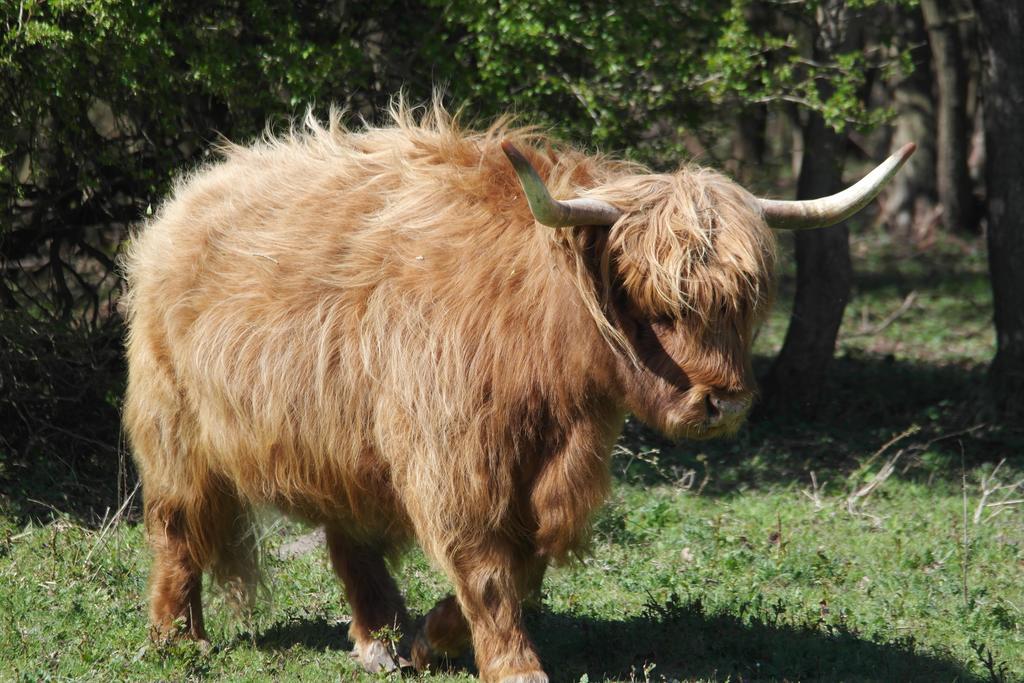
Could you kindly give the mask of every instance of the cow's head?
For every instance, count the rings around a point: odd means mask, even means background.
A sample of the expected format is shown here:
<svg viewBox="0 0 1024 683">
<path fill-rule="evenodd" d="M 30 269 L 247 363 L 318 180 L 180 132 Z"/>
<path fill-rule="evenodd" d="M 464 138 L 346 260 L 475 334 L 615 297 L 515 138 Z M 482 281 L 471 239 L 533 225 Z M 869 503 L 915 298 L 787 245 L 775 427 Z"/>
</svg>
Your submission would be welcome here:
<svg viewBox="0 0 1024 683">
<path fill-rule="evenodd" d="M 627 405 L 639 418 L 672 438 L 705 438 L 735 432 L 748 413 L 756 389 L 750 363 L 753 333 L 769 306 L 773 289 L 775 253 L 774 230 L 800 230 L 830 226 L 849 217 L 868 204 L 914 151 L 913 143 L 902 148 L 855 185 L 833 196 L 809 201 L 782 201 L 757 198 L 723 175 L 705 169 L 685 168 L 673 174 L 624 175 L 587 191 L 585 197 L 554 201 L 532 164 L 509 142 L 502 147 L 514 166 L 537 222 L 550 227 L 605 226 L 596 249 L 595 270 L 613 343 L 620 347 L 618 374 Z"/>
</svg>

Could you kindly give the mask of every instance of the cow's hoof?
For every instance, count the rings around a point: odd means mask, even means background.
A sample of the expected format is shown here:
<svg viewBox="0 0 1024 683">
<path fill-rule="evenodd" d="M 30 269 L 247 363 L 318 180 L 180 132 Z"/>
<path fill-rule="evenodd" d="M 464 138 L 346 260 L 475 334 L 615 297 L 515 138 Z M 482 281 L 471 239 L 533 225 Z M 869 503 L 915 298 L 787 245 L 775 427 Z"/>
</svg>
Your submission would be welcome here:
<svg viewBox="0 0 1024 683">
<path fill-rule="evenodd" d="M 423 672 L 429 670 L 435 670 L 439 659 L 427 640 L 421 630 L 416 636 L 413 642 L 410 653 L 413 665 L 417 672 Z"/>
<path fill-rule="evenodd" d="M 449 668 L 452 661 L 462 655 L 466 646 L 460 643 L 446 649 L 436 647 L 430 643 L 423 629 L 420 629 L 413 640 L 410 652 L 411 663 L 417 672 L 437 671 Z"/>
<path fill-rule="evenodd" d="M 411 664 L 418 673 L 430 671 L 435 672 L 448 669 L 450 665 L 450 660 L 459 654 L 454 652 L 450 653 L 440 652 L 432 647 L 421 631 L 415 637 L 410 652 Z"/>
<path fill-rule="evenodd" d="M 378 640 L 371 640 L 355 646 L 350 655 L 359 661 L 364 670 L 370 674 L 391 672 L 398 669 L 399 665 L 385 644 Z"/>
<path fill-rule="evenodd" d="M 548 676 L 542 671 L 535 671 L 531 672 L 527 672 L 506 676 L 500 679 L 500 683 L 548 683 Z"/>
</svg>

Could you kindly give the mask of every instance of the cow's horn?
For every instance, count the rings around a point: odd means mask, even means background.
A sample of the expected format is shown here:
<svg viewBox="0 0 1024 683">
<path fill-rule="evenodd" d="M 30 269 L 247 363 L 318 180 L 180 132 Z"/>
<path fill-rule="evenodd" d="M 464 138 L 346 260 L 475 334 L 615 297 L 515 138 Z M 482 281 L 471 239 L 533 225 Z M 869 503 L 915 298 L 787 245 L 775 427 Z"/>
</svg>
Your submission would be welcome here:
<svg viewBox="0 0 1024 683">
<path fill-rule="evenodd" d="M 829 226 L 845 220 L 865 207 L 880 191 L 885 184 L 894 176 L 916 149 L 915 143 L 908 143 L 854 185 L 836 194 L 819 199 L 800 201 L 787 201 L 758 198 L 766 223 L 772 228 L 778 230 L 802 230 Z"/>
<path fill-rule="evenodd" d="M 508 140 L 501 142 L 501 147 L 516 171 L 532 212 L 537 222 L 550 227 L 565 227 L 581 225 L 613 225 L 623 213 L 608 202 L 593 199 L 579 198 L 561 201 L 553 199 L 537 172 L 523 154 Z"/>
</svg>

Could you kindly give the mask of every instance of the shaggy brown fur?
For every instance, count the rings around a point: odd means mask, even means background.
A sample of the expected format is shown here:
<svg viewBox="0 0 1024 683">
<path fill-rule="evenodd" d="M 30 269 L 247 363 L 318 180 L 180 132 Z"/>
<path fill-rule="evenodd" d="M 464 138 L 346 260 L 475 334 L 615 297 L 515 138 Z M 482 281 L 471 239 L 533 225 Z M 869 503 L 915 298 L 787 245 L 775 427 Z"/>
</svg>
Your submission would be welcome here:
<svg viewBox="0 0 1024 683">
<path fill-rule="evenodd" d="M 413 650 L 419 666 L 472 640 L 482 679 L 546 680 L 520 618 L 520 601 L 540 586 L 545 567 L 584 547 L 589 517 L 608 491 L 608 455 L 628 410 L 672 437 L 707 437 L 736 430 L 754 391 L 748 361 L 753 328 L 770 300 L 775 243 L 749 193 L 715 172 L 688 167 L 668 175 L 582 153 L 502 122 L 485 132 L 466 132 L 438 106 L 420 114 L 398 103 L 390 126 L 349 132 L 333 114 L 326 128 L 310 118 L 303 131 L 223 150 L 225 159 L 186 178 L 131 247 L 125 264 L 130 285 L 128 357 L 130 372 L 125 418 L 144 486 L 146 523 L 153 551 L 151 618 L 157 631 L 168 634 L 182 617 L 191 637 L 204 638 L 200 600 L 201 573 L 208 569 L 221 581 L 245 587 L 255 579 L 254 548 L 245 532 L 252 507 L 268 505 L 327 528 L 330 556 L 354 609 L 351 636 L 366 667 L 382 665 L 372 631 L 407 619 L 403 603 L 382 559 L 415 539 L 453 581 L 456 600 L 443 601 L 429 614 Z M 557 197 L 581 195 L 605 199 L 626 212 L 615 226 L 553 230 L 536 224 L 499 144 L 504 137 L 523 148 Z"/>
</svg>

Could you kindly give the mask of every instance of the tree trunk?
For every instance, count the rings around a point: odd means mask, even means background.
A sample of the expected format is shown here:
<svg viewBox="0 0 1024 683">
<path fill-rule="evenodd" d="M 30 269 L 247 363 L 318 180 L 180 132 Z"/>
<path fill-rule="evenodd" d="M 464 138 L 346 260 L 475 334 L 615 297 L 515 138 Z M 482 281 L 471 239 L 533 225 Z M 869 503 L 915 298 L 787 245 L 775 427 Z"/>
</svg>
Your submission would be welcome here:
<svg viewBox="0 0 1024 683">
<path fill-rule="evenodd" d="M 968 166 L 969 147 L 971 131 L 967 114 L 968 72 L 961 43 L 956 6 L 949 0 L 920 0 L 932 52 L 938 90 L 937 183 L 939 198 L 942 205 L 944 226 L 950 230 L 976 230 L 978 217 L 974 200 Z"/>
<path fill-rule="evenodd" d="M 984 66 L 982 90 L 987 157 L 985 167 L 987 191 L 986 209 L 988 222 L 989 263 L 994 302 L 994 317 L 997 336 L 997 351 L 990 369 L 990 380 L 998 410 L 1005 417 L 1024 417 L 1024 128 L 1021 124 L 1021 114 L 1024 109 L 1024 8 L 1019 3 L 1002 0 L 974 0 L 981 27 L 981 43 Z"/>
<path fill-rule="evenodd" d="M 912 46 L 913 72 L 896 83 L 893 88 L 895 105 L 898 113 L 892 143 L 892 152 L 909 142 L 918 143 L 917 151 L 886 189 L 883 219 L 900 239 L 919 244 L 928 242 L 933 237 L 937 220 L 936 159 L 936 124 L 932 90 L 931 52 L 927 44 L 927 38 L 922 15 L 918 7 L 905 10 L 899 9 L 901 21 L 901 42 Z"/>
<path fill-rule="evenodd" d="M 736 115 L 736 132 L 732 146 L 733 168 L 729 169 L 739 183 L 747 187 L 764 172 L 762 168 L 767 145 L 767 106 L 762 104 L 754 104 L 747 106 Z"/>
<path fill-rule="evenodd" d="M 783 346 L 763 383 L 765 398 L 764 409 L 786 411 L 796 410 L 806 416 L 814 415 L 818 407 L 826 371 L 833 355 L 837 334 L 850 293 L 852 278 L 847 226 L 840 224 L 829 228 L 796 233 L 797 285 L 790 322 Z M 809 199 L 833 193 L 842 187 L 842 172 L 845 159 L 846 135 L 833 131 L 816 112 L 810 116 L 804 128 L 804 153 L 798 181 L 798 199 Z M 843 1 L 825 0 L 819 9 L 814 51 L 815 59 L 824 61 L 837 51 L 846 51 L 856 45 L 857 38 L 850 29 L 850 18 Z"/>
<path fill-rule="evenodd" d="M 838 331 L 850 293 L 852 274 L 846 224 L 840 224 L 829 228 L 795 233 L 797 269 L 796 291 L 789 325 L 783 346 L 763 383 L 766 407 L 788 412 L 794 409 L 806 416 L 814 415 L 820 401 L 822 384 L 833 354 Z M 816 113 L 804 130 L 805 151 L 798 181 L 798 198 L 805 199 L 834 193 L 841 188 L 846 136 L 833 132 Z"/>
</svg>

